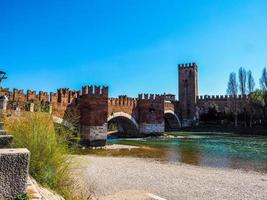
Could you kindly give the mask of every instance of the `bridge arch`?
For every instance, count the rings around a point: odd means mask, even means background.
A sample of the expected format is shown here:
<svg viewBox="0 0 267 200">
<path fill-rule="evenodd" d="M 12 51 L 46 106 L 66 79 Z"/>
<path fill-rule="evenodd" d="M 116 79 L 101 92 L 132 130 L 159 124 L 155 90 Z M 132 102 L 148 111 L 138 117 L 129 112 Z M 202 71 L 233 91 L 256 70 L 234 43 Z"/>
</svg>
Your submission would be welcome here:
<svg viewBox="0 0 267 200">
<path fill-rule="evenodd" d="M 132 137 L 137 135 L 138 133 L 139 128 L 138 124 L 134 118 L 130 115 L 124 112 L 114 112 L 116 113 L 112 113 L 108 118 L 108 124 L 109 134 L 113 134 L 114 133 L 124 137 Z M 111 126 L 114 125 L 117 130 L 113 131 L 110 129 L 115 128 Z"/>
<path fill-rule="evenodd" d="M 165 132 L 166 131 L 176 130 L 181 128 L 181 123 L 179 118 L 174 111 L 170 110 L 165 110 L 167 111 L 164 111 L 165 128 Z"/>
</svg>

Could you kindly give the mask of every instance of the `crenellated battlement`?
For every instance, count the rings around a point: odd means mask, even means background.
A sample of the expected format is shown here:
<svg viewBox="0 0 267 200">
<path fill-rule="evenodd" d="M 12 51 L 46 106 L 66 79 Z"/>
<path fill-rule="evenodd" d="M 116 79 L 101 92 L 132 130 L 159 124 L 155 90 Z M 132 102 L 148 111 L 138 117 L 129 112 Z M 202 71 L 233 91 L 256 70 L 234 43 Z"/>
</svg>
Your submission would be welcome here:
<svg viewBox="0 0 267 200">
<path fill-rule="evenodd" d="M 201 96 L 197 96 L 197 101 L 205 101 L 209 100 L 220 101 L 227 101 L 232 99 L 235 98 L 239 100 L 246 98 L 248 98 L 248 96 L 243 97 L 240 95 L 236 96 L 236 97 L 228 95 L 205 95 Z"/>
<path fill-rule="evenodd" d="M 14 88 L 13 91 L 13 93 L 22 94 L 24 94 L 24 90 L 22 88 L 21 90 Z"/>
<path fill-rule="evenodd" d="M 125 95 L 122 95 L 117 98 L 109 98 L 108 103 L 109 105 L 116 106 L 135 106 L 136 104 L 136 100 L 135 98 L 131 98 Z"/>
<path fill-rule="evenodd" d="M 56 92 L 57 93 L 50 92 L 50 103 L 53 104 L 58 103 L 58 93 Z"/>
<path fill-rule="evenodd" d="M 21 102 L 26 101 L 26 95 L 24 94 L 24 90 L 19 90 L 15 88 L 13 90 L 13 96 L 12 100 L 15 101 Z"/>
<path fill-rule="evenodd" d="M 103 96 L 108 97 L 108 87 L 106 86 L 102 86 L 104 87 L 90 85 L 88 86 L 82 86 L 82 91 L 81 95 L 83 96 L 84 95 L 88 95 Z"/>
<path fill-rule="evenodd" d="M 40 102 L 49 102 L 49 96 L 48 92 L 39 91 L 39 93 L 38 97 Z"/>
<path fill-rule="evenodd" d="M 196 68 L 197 70 L 197 64 L 193 62 L 194 63 L 190 63 L 180 64 L 178 66 L 180 71 L 181 70 L 191 68 Z"/>
<path fill-rule="evenodd" d="M 12 96 L 13 98 L 13 94 L 14 93 L 10 92 L 9 88 L 2 88 L 0 91 L 0 95 L 3 96 L 1 95 L 5 95 L 9 98 L 7 99 L 11 99 Z"/>
<path fill-rule="evenodd" d="M 73 100 L 74 99 L 75 99 L 79 97 L 81 93 L 81 91 L 77 90 L 79 91 L 71 90 L 69 92 L 69 98 L 70 104 Z"/>
<path fill-rule="evenodd" d="M 38 93 L 35 91 L 31 90 L 27 90 L 26 94 L 25 95 L 24 90 L 21 90 L 14 88 L 12 93 L 9 88 L 5 88 L 0 91 L 0 95 L 6 95 L 10 101 L 22 102 L 26 102 L 29 101 L 37 103 L 40 102 L 48 102 L 49 100 L 49 95 L 47 92 L 39 91 Z"/>
<path fill-rule="evenodd" d="M 48 92 L 39 91 L 39 95 L 45 95 L 43 96 L 49 95 Z"/>
<path fill-rule="evenodd" d="M 70 103 L 70 97 L 69 99 L 70 95 L 70 91 L 69 88 L 61 88 L 57 90 L 58 96 L 58 103 L 61 103 L 66 104 Z"/>
<path fill-rule="evenodd" d="M 166 95 L 164 94 L 165 95 L 155 94 L 150 94 L 147 93 L 143 94 L 138 94 L 138 96 L 137 100 L 164 100 Z"/>
<path fill-rule="evenodd" d="M 50 102 L 53 104 L 57 103 L 66 104 L 66 105 L 72 102 L 73 99 L 78 97 L 78 95 L 76 95 L 80 92 L 79 91 L 75 91 L 71 90 L 68 88 L 62 88 L 58 89 L 56 93 L 50 93 Z"/>
<path fill-rule="evenodd" d="M 60 88 L 57 90 L 58 94 L 60 94 L 62 96 L 68 96 L 70 90 L 68 89 L 70 88 Z"/>
<path fill-rule="evenodd" d="M 32 102 L 39 100 L 39 98 L 37 94 L 36 95 L 36 91 L 28 90 L 27 91 L 26 95 L 27 97 L 27 101 L 34 101 Z"/>
<path fill-rule="evenodd" d="M 27 91 L 27 95 L 36 95 L 36 91 L 28 90 Z"/>
<path fill-rule="evenodd" d="M 69 88 L 61 88 L 56 90 L 58 91 L 54 92 L 50 92 L 50 93 L 42 91 L 37 92 L 33 90 L 27 90 L 26 94 L 25 95 L 24 90 L 20 90 L 16 88 L 13 89 L 13 92 L 10 92 L 9 88 L 5 88 L 0 91 L 0 95 L 6 95 L 11 102 L 13 101 L 22 103 L 31 102 L 39 104 L 47 102 L 49 102 L 54 105 L 59 104 L 66 104 L 64 105 L 70 104 L 73 100 L 78 98 L 82 96 L 83 95 L 92 95 L 97 96 L 108 97 L 108 87 L 92 86 L 84 86 L 81 91 L 70 90 Z"/>
</svg>

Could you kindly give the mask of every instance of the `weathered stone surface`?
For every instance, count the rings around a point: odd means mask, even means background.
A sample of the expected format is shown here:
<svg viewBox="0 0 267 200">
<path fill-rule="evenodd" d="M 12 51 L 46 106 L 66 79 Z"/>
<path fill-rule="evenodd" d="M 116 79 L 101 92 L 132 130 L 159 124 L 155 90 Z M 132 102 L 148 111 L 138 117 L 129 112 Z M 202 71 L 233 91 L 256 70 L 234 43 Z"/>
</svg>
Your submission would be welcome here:
<svg viewBox="0 0 267 200">
<path fill-rule="evenodd" d="M 35 107 L 34 103 L 30 103 L 30 112 L 34 112 L 34 105 Z"/>
<path fill-rule="evenodd" d="M 139 129 L 140 133 L 146 133 L 144 134 L 155 133 L 163 133 L 165 128 L 164 123 L 163 121 L 163 123 L 155 124 L 151 124 L 143 123 L 139 125 Z"/>
<path fill-rule="evenodd" d="M 8 100 L 7 96 L 3 95 L 4 96 L 0 96 L 0 110 L 3 110 L 5 112 L 7 108 L 7 104 Z"/>
<path fill-rule="evenodd" d="M 81 128 L 82 139 L 81 144 L 87 146 L 105 146 L 107 137 L 107 123 L 106 123 L 101 126 L 87 126 L 83 125 Z"/>
<path fill-rule="evenodd" d="M 7 200 L 11 200 L 17 197 L 20 193 L 25 192 L 26 189 L 29 166 L 30 152 L 26 149 L 0 149 L 0 196 L 2 195 L 3 198 Z"/>
</svg>

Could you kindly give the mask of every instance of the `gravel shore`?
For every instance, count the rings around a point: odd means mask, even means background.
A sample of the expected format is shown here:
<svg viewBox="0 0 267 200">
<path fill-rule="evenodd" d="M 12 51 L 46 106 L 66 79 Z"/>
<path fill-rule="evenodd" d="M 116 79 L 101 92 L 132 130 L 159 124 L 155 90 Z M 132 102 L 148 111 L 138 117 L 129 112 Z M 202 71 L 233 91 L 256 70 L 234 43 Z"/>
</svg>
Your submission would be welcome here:
<svg viewBox="0 0 267 200">
<path fill-rule="evenodd" d="M 117 150 L 122 149 L 134 149 L 139 148 L 141 147 L 130 145 L 123 145 L 117 144 L 113 144 L 111 145 L 107 145 L 104 147 L 102 148 L 108 150 L 112 150 L 119 149 Z"/>
<path fill-rule="evenodd" d="M 125 191 L 140 191 L 140 194 L 147 193 L 151 193 L 168 200 L 203 200 L 216 199 L 233 200 L 246 199 L 250 200 L 267 199 L 267 174 L 262 174 L 254 172 L 246 172 L 241 170 L 221 169 L 194 166 L 178 163 L 173 164 L 160 162 L 148 159 L 142 159 L 126 157 L 105 157 L 89 156 L 74 156 L 75 165 L 73 171 L 80 182 L 85 186 L 94 192 L 97 197 L 109 196 L 118 194 Z M 127 192 L 124 198 L 105 198 L 108 199 L 132 199 L 134 198 L 127 198 Z M 154 198 L 141 198 L 134 199 L 152 199 Z"/>
</svg>

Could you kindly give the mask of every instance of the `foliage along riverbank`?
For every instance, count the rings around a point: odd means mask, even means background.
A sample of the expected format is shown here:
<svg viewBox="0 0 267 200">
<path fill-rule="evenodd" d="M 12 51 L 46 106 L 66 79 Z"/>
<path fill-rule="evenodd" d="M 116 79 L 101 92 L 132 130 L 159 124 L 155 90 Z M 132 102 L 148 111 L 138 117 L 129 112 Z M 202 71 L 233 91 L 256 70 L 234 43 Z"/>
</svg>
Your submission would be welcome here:
<svg viewBox="0 0 267 200">
<path fill-rule="evenodd" d="M 78 196 L 73 196 L 72 191 L 75 186 L 70 173 L 70 166 L 71 158 L 68 156 L 72 150 L 68 145 L 69 133 L 65 134 L 65 130 L 61 131 L 60 134 L 57 133 L 51 116 L 45 113 L 24 113 L 22 116 L 14 118 L 10 117 L 5 119 L 5 128 L 14 136 L 12 146 L 18 148 L 27 148 L 31 152 L 30 165 L 29 171 L 31 176 L 32 176 L 43 186 L 51 189 L 57 192 L 68 200 L 73 200 L 84 199 Z"/>
<path fill-rule="evenodd" d="M 267 127 L 263 126 L 246 127 L 240 126 L 236 127 L 232 125 L 223 124 L 225 125 L 223 125 L 211 123 L 203 123 L 205 124 L 201 124 L 198 126 L 190 127 L 186 128 L 182 128 L 181 131 L 190 132 L 208 132 L 213 133 L 211 132 L 218 133 L 216 132 L 227 133 L 231 133 L 243 135 L 267 135 Z"/>
</svg>

